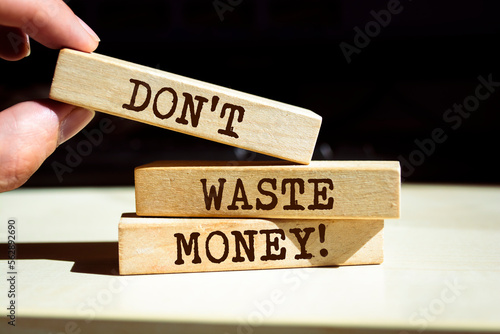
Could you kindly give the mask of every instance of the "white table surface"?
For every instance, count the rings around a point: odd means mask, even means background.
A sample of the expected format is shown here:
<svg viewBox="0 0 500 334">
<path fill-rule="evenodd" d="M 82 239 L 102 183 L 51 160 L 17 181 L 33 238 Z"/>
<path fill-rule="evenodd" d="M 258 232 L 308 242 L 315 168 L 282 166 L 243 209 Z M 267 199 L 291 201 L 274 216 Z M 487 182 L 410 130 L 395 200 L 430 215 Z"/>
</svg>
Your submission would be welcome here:
<svg viewBox="0 0 500 334">
<path fill-rule="evenodd" d="M 385 221 L 385 261 L 382 265 L 339 267 L 129 276 L 116 276 L 117 258 L 118 221 L 122 212 L 135 212 L 133 187 L 98 188 L 20 189 L 0 195 L 0 241 L 6 243 L 8 218 L 15 218 L 17 231 L 17 268 L 16 327 L 9 326 L 7 316 L 0 319 L 0 332 L 39 333 L 177 333 L 269 333 L 276 332 L 299 333 L 395 333 L 500 332 L 500 187 L 403 184 L 402 190 L 402 219 Z M 4 277 L 0 284 L 0 308 L 6 311 L 8 283 Z M 7 273 L 7 250 L 4 244 L 0 258 L 0 272 Z"/>
</svg>

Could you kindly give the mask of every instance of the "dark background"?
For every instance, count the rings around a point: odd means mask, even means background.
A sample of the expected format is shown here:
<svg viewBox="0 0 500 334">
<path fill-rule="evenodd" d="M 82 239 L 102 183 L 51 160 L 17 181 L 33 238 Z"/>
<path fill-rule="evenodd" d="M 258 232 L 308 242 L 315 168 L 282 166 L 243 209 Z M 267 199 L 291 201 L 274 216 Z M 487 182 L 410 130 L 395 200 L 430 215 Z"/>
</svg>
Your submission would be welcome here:
<svg viewBox="0 0 500 334">
<path fill-rule="evenodd" d="M 479 75 L 500 82 L 500 2 L 471 0 L 461 1 L 401 0 L 401 13 L 392 16 L 389 24 L 381 29 L 348 63 L 339 45 L 344 42 L 354 46 L 355 26 L 365 31 L 365 24 L 375 20 L 371 13 L 386 9 L 389 1 L 250 0 L 190 1 L 166 0 L 117 1 L 71 0 L 67 4 L 97 32 L 102 41 L 96 52 L 310 109 L 324 118 L 313 159 L 402 160 L 404 182 L 500 183 L 497 154 L 500 101 L 500 87 L 454 130 L 443 118 L 446 110 L 475 94 Z M 102 142 L 58 180 L 53 163 L 66 164 L 68 151 L 87 138 L 81 133 L 59 147 L 25 186 L 60 186 L 133 185 L 133 167 L 159 159 L 218 160 L 269 160 L 265 156 L 104 114 L 99 113 L 86 129 L 96 129 L 103 118 L 111 119 L 114 131 L 103 135 Z M 32 55 L 18 63 L 0 61 L 0 109 L 23 100 L 47 97 L 58 53 L 32 41 Z M 445 132 L 446 141 L 428 146 L 426 153 L 415 141 L 430 143 L 433 131 L 439 127 Z M 227 4 L 231 9 L 219 14 L 215 8 L 216 4 Z"/>
</svg>

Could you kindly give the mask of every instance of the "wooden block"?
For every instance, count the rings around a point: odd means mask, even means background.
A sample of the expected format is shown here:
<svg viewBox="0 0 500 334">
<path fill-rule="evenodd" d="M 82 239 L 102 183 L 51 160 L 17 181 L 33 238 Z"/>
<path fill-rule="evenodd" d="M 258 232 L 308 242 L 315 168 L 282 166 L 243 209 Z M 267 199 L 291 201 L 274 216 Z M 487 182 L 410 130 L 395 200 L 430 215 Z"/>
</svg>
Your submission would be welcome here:
<svg viewBox="0 0 500 334">
<path fill-rule="evenodd" d="M 161 161 L 135 168 L 136 211 L 139 216 L 208 217 L 251 217 L 274 218 L 313 218 L 324 219 L 341 218 L 360 219 L 375 218 L 382 219 L 399 217 L 400 207 L 400 169 L 398 161 L 313 161 L 308 165 L 295 165 L 285 162 L 242 162 L 236 167 L 229 162 L 199 161 Z"/>
<path fill-rule="evenodd" d="M 321 117 L 311 111 L 301 108 L 188 78 L 94 53 L 90 54 L 67 49 L 62 49 L 59 55 L 50 93 L 52 99 L 157 126 L 299 163 L 309 164 L 314 148 L 321 123 Z"/>
<path fill-rule="evenodd" d="M 123 214 L 119 224 L 119 266 L 120 274 L 138 274 L 217 271 L 303 267 L 348 265 L 371 264 L 380 264 L 383 260 L 383 220 L 326 220 L 272 219 L 196 218 L 167 218 L 139 217 L 134 214 Z"/>
</svg>

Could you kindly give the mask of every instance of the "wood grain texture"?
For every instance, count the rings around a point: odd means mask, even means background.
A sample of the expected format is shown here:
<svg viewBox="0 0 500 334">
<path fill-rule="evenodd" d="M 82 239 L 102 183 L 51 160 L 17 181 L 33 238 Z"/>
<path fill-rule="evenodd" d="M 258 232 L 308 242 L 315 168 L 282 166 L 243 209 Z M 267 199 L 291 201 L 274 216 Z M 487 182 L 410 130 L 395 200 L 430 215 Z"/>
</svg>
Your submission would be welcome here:
<svg viewBox="0 0 500 334">
<path fill-rule="evenodd" d="M 193 161 L 160 161 L 135 168 L 136 212 L 141 216 L 208 217 L 251 217 L 274 218 L 310 218 L 327 219 L 338 218 L 361 219 L 374 218 L 383 219 L 399 217 L 400 207 L 400 169 L 398 161 L 313 161 L 308 165 L 295 165 L 285 162 L 238 162 L 238 166 L 230 165 L 235 162 Z"/>
<path fill-rule="evenodd" d="M 380 264 L 383 260 L 383 220 L 324 220 L 276 219 L 188 218 L 167 218 L 139 217 L 134 214 L 123 214 L 119 224 L 119 266 L 121 275 L 136 274 L 217 271 L 345 265 Z"/>
<path fill-rule="evenodd" d="M 309 110 L 233 90 L 94 53 L 90 54 L 67 49 L 62 49 L 59 55 L 50 93 L 52 99 L 195 136 L 300 163 L 309 163 L 311 159 L 321 123 L 321 117 Z"/>
</svg>

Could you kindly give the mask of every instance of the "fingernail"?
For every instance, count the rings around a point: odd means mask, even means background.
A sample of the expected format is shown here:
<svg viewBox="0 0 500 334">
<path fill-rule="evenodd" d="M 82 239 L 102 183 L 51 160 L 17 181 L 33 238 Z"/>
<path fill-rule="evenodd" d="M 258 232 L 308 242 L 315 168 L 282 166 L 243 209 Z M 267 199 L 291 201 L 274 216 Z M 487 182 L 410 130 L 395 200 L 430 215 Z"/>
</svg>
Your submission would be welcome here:
<svg viewBox="0 0 500 334">
<path fill-rule="evenodd" d="M 27 49 L 26 52 L 25 58 L 29 56 L 30 56 L 31 52 L 30 41 L 29 37 L 27 38 L 26 49 Z"/>
<path fill-rule="evenodd" d="M 78 17 L 79 20 L 82 26 L 92 38 L 93 39 L 97 42 L 100 42 L 100 39 L 96 33 L 80 18 Z"/>
<path fill-rule="evenodd" d="M 81 130 L 94 118 L 95 112 L 84 108 L 77 107 L 70 112 L 64 119 L 61 123 L 59 132 L 58 145 L 63 143 L 72 137 Z"/>
</svg>

